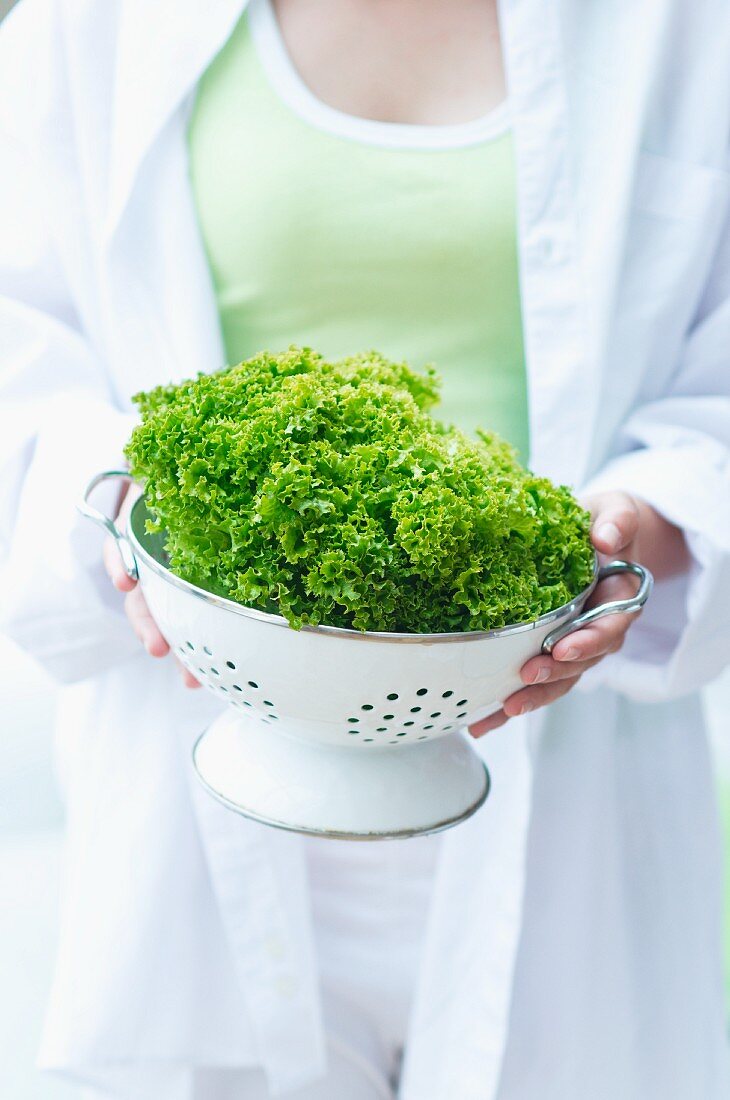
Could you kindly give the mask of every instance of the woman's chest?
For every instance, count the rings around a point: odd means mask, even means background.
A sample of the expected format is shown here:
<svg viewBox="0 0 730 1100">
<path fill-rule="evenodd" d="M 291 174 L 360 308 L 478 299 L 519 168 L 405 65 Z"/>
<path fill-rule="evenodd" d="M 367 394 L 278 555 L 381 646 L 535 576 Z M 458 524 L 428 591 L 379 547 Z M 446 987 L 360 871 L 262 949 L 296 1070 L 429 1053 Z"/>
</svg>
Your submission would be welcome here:
<svg viewBox="0 0 730 1100">
<path fill-rule="evenodd" d="M 321 310 L 323 295 L 333 308 L 358 301 L 371 313 L 377 303 L 419 301 L 449 309 L 459 300 L 466 309 L 485 299 L 488 284 L 499 271 L 515 274 L 516 246 L 514 171 L 511 139 L 506 130 L 486 145 L 450 150 L 397 150 L 361 144 L 318 132 L 271 104 L 264 116 L 269 126 L 242 101 L 231 99 L 208 103 L 211 112 L 198 116 L 190 138 L 190 157 L 197 212 L 216 285 L 223 293 L 223 305 L 269 301 L 291 294 L 293 286 L 300 306 L 310 295 L 312 308 Z"/>
</svg>

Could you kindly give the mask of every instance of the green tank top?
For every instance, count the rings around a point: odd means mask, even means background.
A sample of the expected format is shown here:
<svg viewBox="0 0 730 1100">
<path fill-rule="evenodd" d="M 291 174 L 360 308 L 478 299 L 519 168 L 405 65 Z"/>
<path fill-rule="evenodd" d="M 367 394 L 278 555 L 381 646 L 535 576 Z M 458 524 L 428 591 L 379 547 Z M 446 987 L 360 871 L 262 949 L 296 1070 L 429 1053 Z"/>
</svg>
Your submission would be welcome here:
<svg viewBox="0 0 730 1100">
<path fill-rule="evenodd" d="M 281 351 L 293 343 L 312 346 L 330 358 L 374 348 L 419 368 L 432 363 L 444 377 L 443 396 L 437 415 L 471 432 L 478 426 L 497 431 L 516 445 L 525 461 L 528 453 L 527 401 L 516 248 L 515 178 L 509 121 L 504 108 L 472 123 L 444 126 L 409 126 L 355 118 L 322 104 L 303 83 L 288 56 L 269 0 L 254 0 L 199 84 L 188 133 L 191 177 L 199 221 L 213 277 L 227 359 L 232 364 L 263 350 Z"/>
</svg>

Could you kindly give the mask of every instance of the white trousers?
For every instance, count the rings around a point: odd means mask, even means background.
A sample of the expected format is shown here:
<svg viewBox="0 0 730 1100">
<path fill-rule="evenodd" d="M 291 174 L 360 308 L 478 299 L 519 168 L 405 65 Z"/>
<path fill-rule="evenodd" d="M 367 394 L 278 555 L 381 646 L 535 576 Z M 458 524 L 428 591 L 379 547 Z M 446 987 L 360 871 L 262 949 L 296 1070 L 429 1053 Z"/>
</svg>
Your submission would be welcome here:
<svg viewBox="0 0 730 1100">
<path fill-rule="evenodd" d="M 327 1041 L 328 1069 L 324 1079 L 288 1095 L 286 1100 L 394 1100 L 420 959 L 440 838 L 436 836 L 400 841 L 357 843 L 308 838 L 305 845 Z M 199 1067 L 152 1068 L 131 1066 L 120 1069 L 119 1089 L 112 1092 L 83 1088 L 82 1100 L 99 1100 L 113 1095 L 128 1100 L 271 1100 L 264 1073 L 259 1069 Z"/>
</svg>

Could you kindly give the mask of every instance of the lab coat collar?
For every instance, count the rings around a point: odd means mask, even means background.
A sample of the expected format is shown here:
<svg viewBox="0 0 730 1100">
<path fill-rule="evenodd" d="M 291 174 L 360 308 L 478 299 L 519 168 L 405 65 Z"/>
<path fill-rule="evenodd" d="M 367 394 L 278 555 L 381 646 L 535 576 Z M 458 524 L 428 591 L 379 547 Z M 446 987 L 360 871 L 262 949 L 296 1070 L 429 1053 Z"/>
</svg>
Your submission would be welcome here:
<svg viewBox="0 0 730 1100">
<path fill-rule="evenodd" d="M 143 0 L 122 0 L 119 18 L 118 48 L 113 101 L 110 185 L 105 235 L 110 240 L 121 221 L 147 153 L 170 119 L 229 36 L 235 23 L 247 6 L 248 0 L 158 0 L 151 4 Z"/>
</svg>

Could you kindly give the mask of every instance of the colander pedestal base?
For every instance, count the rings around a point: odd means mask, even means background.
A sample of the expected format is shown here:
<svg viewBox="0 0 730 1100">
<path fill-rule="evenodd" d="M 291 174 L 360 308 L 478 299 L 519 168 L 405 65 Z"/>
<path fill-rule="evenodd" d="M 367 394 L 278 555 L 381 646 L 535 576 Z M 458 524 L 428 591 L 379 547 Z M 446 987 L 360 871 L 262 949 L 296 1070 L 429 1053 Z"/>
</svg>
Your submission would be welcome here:
<svg viewBox="0 0 730 1100">
<path fill-rule="evenodd" d="M 334 746 L 263 729 L 258 723 L 230 710 L 217 719 L 198 740 L 193 751 L 194 766 L 201 781 L 212 795 L 234 811 L 258 821 L 295 832 L 350 839 L 380 839 L 418 835 L 442 830 L 468 818 L 486 800 L 490 779 L 482 761 L 460 732 L 409 746 L 365 749 Z"/>
</svg>

